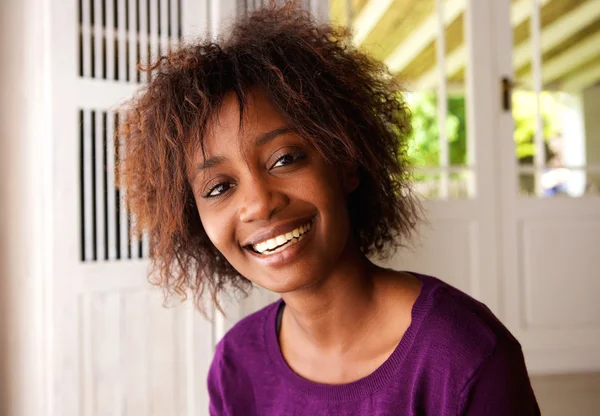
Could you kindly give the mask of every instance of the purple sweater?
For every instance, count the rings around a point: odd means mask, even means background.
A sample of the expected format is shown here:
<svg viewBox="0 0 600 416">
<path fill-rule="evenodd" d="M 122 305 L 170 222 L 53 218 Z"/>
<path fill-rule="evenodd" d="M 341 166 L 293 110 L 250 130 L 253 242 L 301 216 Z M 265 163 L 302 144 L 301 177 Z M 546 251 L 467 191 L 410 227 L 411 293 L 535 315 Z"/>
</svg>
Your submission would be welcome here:
<svg viewBox="0 0 600 416">
<path fill-rule="evenodd" d="M 459 415 L 496 416 L 526 416 L 540 414 L 529 380 L 520 345 L 509 332 L 484 305 L 456 289 L 433 277 L 417 275 L 422 283 L 421 292 L 413 308 L 411 325 L 390 357 L 369 376 L 345 385 L 324 385 L 311 382 L 296 375 L 287 365 L 280 351 L 276 329 L 276 314 L 280 301 L 273 304 L 239 322 L 218 345 L 208 378 L 211 415 L 266 416 L 367 415 L 371 416 L 410 415 L 452 416 Z"/>
</svg>

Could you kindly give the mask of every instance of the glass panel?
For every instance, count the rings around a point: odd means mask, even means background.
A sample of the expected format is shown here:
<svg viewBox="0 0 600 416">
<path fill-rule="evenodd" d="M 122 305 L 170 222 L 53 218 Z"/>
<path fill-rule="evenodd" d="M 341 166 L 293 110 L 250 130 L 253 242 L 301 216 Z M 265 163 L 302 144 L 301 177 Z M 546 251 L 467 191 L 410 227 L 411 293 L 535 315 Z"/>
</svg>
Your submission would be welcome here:
<svg viewBox="0 0 600 416">
<path fill-rule="evenodd" d="M 586 174 L 585 181 L 582 187 L 585 194 L 586 195 L 600 196 L 600 171 L 593 173 L 589 172 Z M 575 187 L 581 186 L 580 177 L 582 176 L 576 176 L 572 181 L 575 189 L 578 189 Z"/>
<path fill-rule="evenodd" d="M 464 172 L 451 173 L 449 180 L 449 199 L 466 199 L 474 197 L 472 193 L 474 188 L 474 180 L 472 171 L 462 171 Z"/>
<path fill-rule="evenodd" d="M 417 173 L 414 175 L 415 179 L 415 191 L 422 197 L 426 199 L 439 199 L 441 196 L 441 175 L 438 173 L 434 174 L 428 173 Z"/>
<path fill-rule="evenodd" d="M 406 98 L 412 112 L 413 140 L 410 146 L 411 154 L 417 167 L 440 167 L 440 133 L 438 115 L 438 99 L 435 91 L 418 93 L 407 93 Z M 466 103 L 464 93 L 459 94 L 453 95 L 447 98 L 446 134 L 449 152 L 448 157 L 450 166 L 467 166 Z"/>
<path fill-rule="evenodd" d="M 451 80 L 451 90 L 448 99 L 448 116 L 446 126 L 448 134 L 449 154 L 449 161 L 451 166 L 467 166 L 468 162 L 466 111 L 465 87 L 464 76 L 460 79 Z"/>
<path fill-rule="evenodd" d="M 519 195 L 524 197 L 531 196 L 535 196 L 535 179 L 533 173 L 519 173 Z"/>
<path fill-rule="evenodd" d="M 600 106 L 600 7 L 600 1 L 570 0 L 530 0 L 513 3 L 513 20 L 517 14 L 522 17 L 519 23 L 513 22 L 515 45 L 513 55 L 517 88 L 513 95 L 513 114 L 515 121 L 515 149 L 521 172 L 519 182 L 521 195 L 542 197 L 557 196 L 577 197 L 586 194 L 594 194 L 595 173 L 600 165 L 600 120 L 597 110 Z M 519 3 L 529 3 L 527 8 L 520 7 Z M 539 15 L 535 12 L 538 3 Z M 536 144 L 536 133 L 539 138 Z"/>
<path fill-rule="evenodd" d="M 534 166 L 536 151 L 535 136 L 537 128 L 537 119 L 538 97 L 534 91 L 521 89 L 514 92 L 512 101 L 515 126 L 514 136 L 516 156 L 520 166 Z M 542 115 L 544 145 L 546 158 L 543 164 L 548 164 L 556 156 L 549 148 L 550 142 L 556 143 L 556 138 L 562 128 L 562 120 L 556 115 L 560 113 L 560 97 L 551 92 L 543 92 L 539 97 L 542 104 Z"/>
<path fill-rule="evenodd" d="M 569 197 L 600 196 L 600 171 L 595 172 L 591 172 L 580 169 L 554 168 L 545 170 L 541 175 L 542 197 Z M 522 172 L 519 176 L 519 192 L 521 196 L 535 196 L 535 181 L 533 172 Z"/>
<path fill-rule="evenodd" d="M 464 197 L 465 192 L 451 189 L 451 183 L 464 181 L 450 174 L 455 167 L 466 168 L 469 164 L 467 137 L 465 71 L 467 59 L 464 31 L 464 14 L 466 3 L 452 0 L 387 0 L 377 1 L 355 0 L 330 0 L 330 16 L 334 22 L 345 24 L 350 20 L 356 44 L 376 59 L 384 61 L 406 90 L 406 97 L 413 116 L 413 139 L 410 145 L 410 152 L 416 167 L 431 172 L 439 172 L 439 180 L 435 192 L 430 191 L 430 177 L 416 177 L 426 182 L 422 186 L 430 198 L 434 194 L 441 199 Z M 444 105 L 440 105 L 440 96 L 443 100 Z"/>
<path fill-rule="evenodd" d="M 417 170 L 414 176 L 416 184 L 415 189 L 420 195 L 427 199 L 440 199 L 442 195 L 443 182 L 441 173 L 435 173 Z M 473 178 L 473 173 L 468 170 L 450 173 L 448 181 L 448 197 L 451 199 L 465 199 L 472 198 Z"/>
<path fill-rule="evenodd" d="M 434 92 L 423 92 L 421 93 L 406 93 L 406 99 L 412 113 L 412 120 L 413 134 L 409 149 L 411 156 L 416 167 L 423 168 L 440 167 L 440 143 L 439 139 L 440 135 L 438 119 L 438 113 L 437 94 Z"/>
</svg>

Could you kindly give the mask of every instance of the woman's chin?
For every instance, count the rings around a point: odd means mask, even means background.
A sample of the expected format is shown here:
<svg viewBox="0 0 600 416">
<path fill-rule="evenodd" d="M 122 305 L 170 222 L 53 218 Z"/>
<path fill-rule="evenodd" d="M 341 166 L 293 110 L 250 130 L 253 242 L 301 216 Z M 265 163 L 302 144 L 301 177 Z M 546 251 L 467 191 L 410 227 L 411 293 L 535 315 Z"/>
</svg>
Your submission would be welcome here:
<svg viewBox="0 0 600 416">
<path fill-rule="evenodd" d="M 316 284 L 320 280 L 313 277 L 306 276 L 303 272 L 303 276 L 296 276 L 289 274 L 283 278 L 280 276 L 270 276 L 266 278 L 264 276 L 260 281 L 255 281 L 255 284 L 262 287 L 267 290 L 281 295 L 304 290 Z"/>
</svg>

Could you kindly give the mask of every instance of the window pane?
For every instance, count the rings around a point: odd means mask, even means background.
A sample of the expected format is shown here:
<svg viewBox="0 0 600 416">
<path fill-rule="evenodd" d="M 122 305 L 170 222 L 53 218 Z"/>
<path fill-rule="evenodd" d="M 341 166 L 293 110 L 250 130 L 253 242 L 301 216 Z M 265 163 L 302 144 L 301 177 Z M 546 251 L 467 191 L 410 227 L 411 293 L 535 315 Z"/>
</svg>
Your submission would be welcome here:
<svg viewBox="0 0 600 416">
<path fill-rule="evenodd" d="M 409 93 L 405 95 L 412 113 L 413 140 L 409 149 L 417 167 L 440 167 L 440 132 L 438 116 L 438 100 L 436 92 L 423 92 L 421 93 Z M 465 96 L 456 94 L 447 98 L 448 112 L 446 118 L 445 128 L 449 151 L 449 166 L 467 166 L 466 104 Z"/>
<path fill-rule="evenodd" d="M 546 169 L 540 176 L 540 181 L 542 185 L 542 192 L 541 197 L 572 197 L 595 196 L 600 196 L 600 171 L 593 172 L 577 169 L 555 168 L 557 169 Z M 522 172 L 519 176 L 519 192 L 521 196 L 530 197 L 535 195 L 535 174 L 531 172 Z"/>
<path fill-rule="evenodd" d="M 418 2 L 407 0 L 372 2 L 351 0 L 352 27 L 356 44 L 377 60 L 385 62 L 393 74 L 409 93 L 405 96 L 413 113 L 413 122 L 414 140 L 410 148 L 416 167 L 440 167 L 440 137 L 437 89 L 439 78 L 437 53 L 438 23 L 436 0 L 422 0 Z M 333 0 L 331 10 L 344 8 L 339 5 L 340 1 Z M 429 29 L 424 33 L 421 28 L 429 23 Z M 408 14 L 412 19 L 405 19 Z"/>
<path fill-rule="evenodd" d="M 579 0 L 554 0 L 540 1 L 539 17 L 535 11 L 535 2 L 531 0 L 528 8 L 519 8 L 518 3 L 513 3 L 513 15 L 520 12 L 524 19 L 515 26 L 514 35 L 515 44 L 513 57 L 517 88 L 513 96 L 514 135 L 516 156 L 521 170 L 526 167 L 526 172 L 521 171 L 519 182 L 521 195 L 542 197 L 555 196 L 568 196 L 575 197 L 594 192 L 594 173 L 600 165 L 600 123 L 598 113 L 600 104 L 600 2 Z M 536 132 L 540 139 L 536 145 Z"/>
<path fill-rule="evenodd" d="M 418 194 L 422 197 L 426 199 L 439 199 L 441 196 L 440 178 L 440 174 L 429 174 L 417 173 L 415 176 L 415 189 Z"/>
<path fill-rule="evenodd" d="M 452 199 L 466 199 L 474 197 L 473 193 L 475 188 L 474 183 L 474 174 L 470 171 L 465 171 L 457 173 L 451 173 L 449 183 L 449 197 Z"/>
<path fill-rule="evenodd" d="M 409 149 L 416 168 L 425 168 L 428 173 L 438 171 L 439 180 L 433 182 L 430 176 L 416 178 L 423 181 L 424 194 L 437 198 L 461 198 L 475 195 L 471 184 L 467 193 L 459 184 L 465 182 L 464 178 L 454 175 L 457 167 L 464 168 L 469 164 L 467 137 L 465 71 L 468 58 L 466 51 L 464 31 L 464 15 L 466 2 L 427 0 L 368 1 L 364 0 L 330 0 L 330 10 L 333 21 L 343 24 L 351 21 L 355 44 L 378 60 L 383 61 L 407 92 L 406 97 L 412 112 L 413 134 Z M 350 14 L 346 7 L 351 4 Z"/>
</svg>

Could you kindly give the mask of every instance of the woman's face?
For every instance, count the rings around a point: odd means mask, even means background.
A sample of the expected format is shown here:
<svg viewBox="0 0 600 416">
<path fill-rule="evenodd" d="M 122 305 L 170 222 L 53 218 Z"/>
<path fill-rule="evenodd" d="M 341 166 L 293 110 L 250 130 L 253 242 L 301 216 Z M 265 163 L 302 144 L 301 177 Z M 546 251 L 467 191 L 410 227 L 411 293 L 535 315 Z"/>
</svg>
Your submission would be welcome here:
<svg viewBox="0 0 600 416">
<path fill-rule="evenodd" d="M 239 105 L 234 92 L 227 95 L 218 115 L 210 125 L 204 140 L 206 160 L 200 149 L 195 153 L 190 178 L 202 223 L 210 240 L 239 273 L 258 285 L 279 293 L 283 293 L 305 288 L 331 273 L 338 262 L 349 240 L 349 221 L 345 196 L 357 186 L 356 174 L 341 174 L 332 166 L 310 145 L 289 129 L 286 120 L 276 110 L 262 93 L 255 91 L 250 95 L 246 109 L 243 129 L 239 128 Z"/>
</svg>

